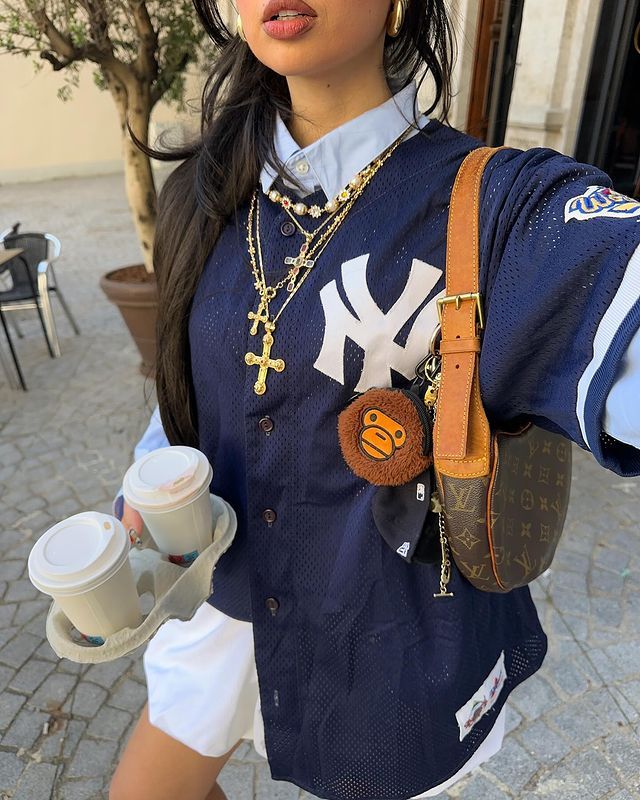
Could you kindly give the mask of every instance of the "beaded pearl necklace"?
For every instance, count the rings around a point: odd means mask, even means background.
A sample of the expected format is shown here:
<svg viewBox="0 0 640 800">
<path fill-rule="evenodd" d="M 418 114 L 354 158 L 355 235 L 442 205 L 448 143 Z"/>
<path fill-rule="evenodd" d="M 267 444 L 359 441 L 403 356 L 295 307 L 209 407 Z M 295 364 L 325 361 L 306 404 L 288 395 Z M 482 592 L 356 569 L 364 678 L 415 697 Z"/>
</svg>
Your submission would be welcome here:
<svg viewBox="0 0 640 800">
<path fill-rule="evenodd" d="M 319 218 L 324 214 L 335 214 L 341 206 L 349 201 L 353 195 L 361 186 L 366 174 L 370 168 L 370 164 L 369 166 L 354 176 L 347 185 L 334 199 L 330 200 L 322 207 L 316 204 L 309 207 L 304 202 L 294 202 L 291 198 L 286 195 L 282 195 L 278 191 L 273 189 L 265 193 L 271 201 L 282 206 L 286 211 L 292 211 L 297 215 L 301 217 L 308 215 L 315 219 Z"/>
</svg>

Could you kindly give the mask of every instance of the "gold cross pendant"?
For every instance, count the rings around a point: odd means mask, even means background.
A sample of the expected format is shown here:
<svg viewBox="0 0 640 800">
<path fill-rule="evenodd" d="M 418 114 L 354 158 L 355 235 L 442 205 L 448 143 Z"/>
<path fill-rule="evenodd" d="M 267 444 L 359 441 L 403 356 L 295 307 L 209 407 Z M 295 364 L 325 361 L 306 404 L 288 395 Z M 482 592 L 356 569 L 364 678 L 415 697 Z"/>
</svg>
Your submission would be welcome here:
<svg viewBox="0 0 640 800">
<path fill-rule="evenodd" d="M 253 324 L 250 330 L 251 335 L 257 335 L 258 327 L 260 323 L 266 324 L 269 320 L 269 313 L 267 304 L 265 300 L 261 298 L 257 313 L 249 312 L 248 319 L 253 320 Z"/>
<path fill-rule="evenodd" d="M 275 329 L 275 324 L 267 322 L 265 325 L 267 331 L 263 338 L 263 352 L 261 356 L 251 353 L 247 353 L 245 357 L 246 364 L 250 366 L 259 366 L 258 379 L 254 385 L 254 390 L 257 395 L 263 395 L 266 391 L 266 380 L 269 369 L 273 369 L 280 374 L 285 368 L 285 362 L 281 359 L 271 359 L 271 350 L 274 343 L 274 339 L 272 334 Z"/>
</svg>

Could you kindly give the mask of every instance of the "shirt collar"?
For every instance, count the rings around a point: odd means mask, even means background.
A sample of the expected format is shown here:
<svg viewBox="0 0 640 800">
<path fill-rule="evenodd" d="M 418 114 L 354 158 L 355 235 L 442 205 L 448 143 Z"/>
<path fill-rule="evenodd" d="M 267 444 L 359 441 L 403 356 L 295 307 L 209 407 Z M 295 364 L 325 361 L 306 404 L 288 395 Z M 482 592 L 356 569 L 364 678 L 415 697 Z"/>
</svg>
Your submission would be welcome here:
<svg viewBox="0 0 640 800">
<path fill-rule="evenodd" d="M 286 170 L 303 186 L 304 194 L 297 190 L 296 194 L 306 196 L 321 188 L 328 200 L 336 197 L 352 178 L 393 143 L 414 119 L 417 97 L 416 83 L 412 82 L 382 104 L 341 125 L 305 148 L 300 148 L 293 138 L 279 114 L 277 118 L 274 143 L 277 156 L 283 162 Z M 265 164 L 260 179 L 263 191 L 268 192 L 277 176 L 271 165 Z M 418 118 L 419 128 L 424 127 L 430 120 L 425 114 Z M 287 181 L 285 173 L 284 184 L 293 189 L 297 188 Z M 411 131 L 409 137 L 416 132 Z"/>
</svg>

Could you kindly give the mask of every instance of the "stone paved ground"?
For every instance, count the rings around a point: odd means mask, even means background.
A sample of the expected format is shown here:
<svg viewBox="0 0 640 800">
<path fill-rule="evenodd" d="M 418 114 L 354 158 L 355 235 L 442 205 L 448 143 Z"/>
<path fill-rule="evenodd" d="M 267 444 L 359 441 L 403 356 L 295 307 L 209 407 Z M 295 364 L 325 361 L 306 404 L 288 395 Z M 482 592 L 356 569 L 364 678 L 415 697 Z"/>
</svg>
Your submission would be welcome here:
<svg viewBox="0 0 640 800">
<path fill-rule="evenodd" d="M 116 310 L 105 301 L 96 282 L 105 269 L 139 260 L 119 175 L 92 179 L 68 179 L 15 187 L 0 187 L 0 230 L 19 219 L 26 228 L 47 229 L 59 235 L 65 248 L 58 275 L 83 332 L 76 338 L 56 307 L 63 356 L 55 361 L 48 357 L 37 321 L 27 314 L 19 349 L 30 392 L 11 391 L 0 373 L 0 798 L 19 800 L 87 800 L 106 797 L 105 789 L 146 695 L 140 652 L 106 665 L 82 667 L 56 657 L 43 637 L 47 599 L 33 588 L 26 574 L 26 559 L 34 540 L 53 522 L 86 508 L 107 511 L 153 403 L 137 371 L 138 357 Z M 551 573 L 531 587 L 551 644 L 542 670 L 512 694 L 508 707 L 509 733 L 501 753 L 451 790 L 449 796 L 463 800 L 529 798 L 629 800 L 640 797 L 640 600 L 639 483 L 604 472 L 579 451 L 569 521 Z M 289 784 L 271 781 L 266 762 L 245 742 L 224 770 L 220 781 L 231 800 L 293 800 L 303 794 Z"/>
</svg>

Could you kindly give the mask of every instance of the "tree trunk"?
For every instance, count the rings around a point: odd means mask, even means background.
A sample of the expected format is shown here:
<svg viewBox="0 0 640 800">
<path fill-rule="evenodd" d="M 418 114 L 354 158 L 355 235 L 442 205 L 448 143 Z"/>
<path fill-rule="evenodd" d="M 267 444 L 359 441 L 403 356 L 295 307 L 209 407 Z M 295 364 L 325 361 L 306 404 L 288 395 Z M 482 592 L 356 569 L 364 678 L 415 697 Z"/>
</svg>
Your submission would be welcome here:
<svg viewBox="0 0 640 800">
<path fill-rule="evenodd" d="M 126 124 L 127 116 L 133 132 L 143 144 L 148 144 L 150 119 L 152 107 L 149 94 L 149 86 L 144 82 L 132 81 L 126 88 L 115 82 L 109 81 L 111 92 L 118 109 L 122 135 L 126 194 L 133 217 L 134 224 L 139 241 L 142 248 L 144 265 L 148 273 L 153 273 L 152 251 L 157 212 L 157 196 L 150 158 L 137 148 L 130 136 Z"/>
<path fill-rule="evenodd" d="M 150 158 L 136 147 L 125 128 L 124 133 L 124 150 L 126 191 L 130 207 L 133 214 L 134 223 L 143 252 L 143 259 L 147 272 L 153 273 L 152 250 L 157 213 L 157 196 Z M 129 123 L 134 133 L 144 144 L 148 144 L 151 105 L 147 86 L 130 98 L 129 109 Z"/>
<path fill-rule="evenodd" d="M 125 179 L 127 196 L 132 213 L 136 230 L 143 252 L 143 258 L 146 269 L 149 273 L 153 272 L 152 251 L 157 211 L 156 202 L 156 192 L 153 175 L 149 158 L 134 146 L 130 139 L 125 138 L 124 144 L 125 152 Z"/>
</svg>

